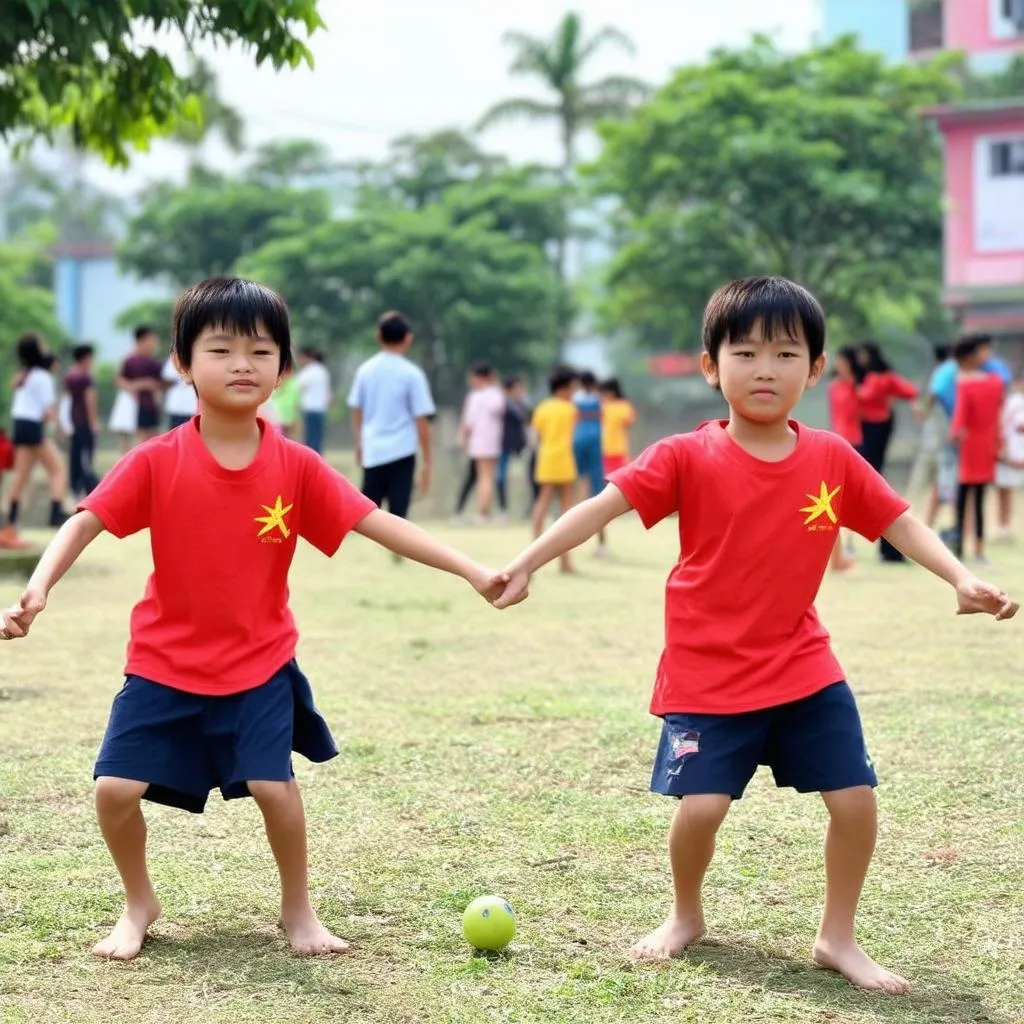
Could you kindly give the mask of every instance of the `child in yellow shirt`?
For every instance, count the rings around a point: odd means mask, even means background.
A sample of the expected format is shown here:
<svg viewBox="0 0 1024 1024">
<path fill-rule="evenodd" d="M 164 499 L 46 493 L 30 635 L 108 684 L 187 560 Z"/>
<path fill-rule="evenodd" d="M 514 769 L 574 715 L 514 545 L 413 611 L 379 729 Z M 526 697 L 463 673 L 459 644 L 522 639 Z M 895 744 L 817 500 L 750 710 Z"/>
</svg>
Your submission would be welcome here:
<svg viewBox="0 0 1024 1024">
<path fill-rule="evenodd" d="M 567 367 L 557 367 L 549 377 L 550 397 L 542 401 L 533 412 L 532 426 L 538 440 L 535 480 L 540 489 L 533 509 L 532 524 L 535 537 L 539 537 L 544 528 L 552 498 L 557 490 L 563 514 L 572 505 L 577 469 L 573 452 L 573 439 L 577 410 L 571 398 L 576 379 L 575 372 Z M 574 571 L 567 552 L 560 560 L 561 572 Z"/>
<path fill-rule="evenodd" d="M 629 462 L 629 432 L 636 419 L 636 413 L 633 405 L 625 397 L 618 379 L 610 378 L 601 384 L 599 390 L 602 402 L 602 443 L 603 473 L 606 478 Z M 606 531 L 602 528 L 599 532 L 597 555 L 604 558 L 608 555 Z"/>
</svg>

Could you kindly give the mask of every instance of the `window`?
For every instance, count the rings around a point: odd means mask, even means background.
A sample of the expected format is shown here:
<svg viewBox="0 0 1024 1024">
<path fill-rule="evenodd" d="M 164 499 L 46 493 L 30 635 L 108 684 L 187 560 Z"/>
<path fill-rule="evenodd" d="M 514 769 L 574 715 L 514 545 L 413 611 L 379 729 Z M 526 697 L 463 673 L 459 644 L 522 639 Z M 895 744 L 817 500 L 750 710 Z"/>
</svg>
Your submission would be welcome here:
<svg viewBox="0 0 1024 1024">
<path fill-rule="evenodd" d="M 1024 36 L 1024 0 L 990 0 L 991 6 L 991 32 L 994 37 L 1002 39 Z"/>
<path fill-rule="evenodd" d="M 911 52 L 940 49 L 943 47 L 944 36 L 943 29 L 943 0 L 919 0 L 911 4 L 909 11 L 909 48 Z"/>
<path fill-rule="evenodd" d="M 974 145 L 974 250 L 979 254 L 1024 253 L 1024 133 L 1015 133 L 1008 135 L 983 136 L 976 139 Z"/>
<path fill-rule="evenodd" d="M 1013 141 L 998 141 L 990 144 L 990 176 L 994 178 L 1012 176 L 1024 176 L 1024 139 Z"/>
</svg>

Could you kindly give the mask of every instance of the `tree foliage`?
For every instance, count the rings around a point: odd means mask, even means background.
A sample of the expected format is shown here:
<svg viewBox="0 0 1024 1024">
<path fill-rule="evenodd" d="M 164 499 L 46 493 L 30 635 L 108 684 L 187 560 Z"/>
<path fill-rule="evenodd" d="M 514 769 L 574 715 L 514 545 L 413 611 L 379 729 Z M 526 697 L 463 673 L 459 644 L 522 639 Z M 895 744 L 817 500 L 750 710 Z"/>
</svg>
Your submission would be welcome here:
<svg viewBox="0 0 1024 1024">
<path fill-rule="evenodd" d="M 619 200 L 618 249 L 609 271 L 608 318 L 650 344 L 687 348 L 697 345 L 699 316 L 709 293 L 726 279 L 757 273 L 778 273 L 803 282 L 822 298 L 830 315 L 852 332 L 865 328 L 875 296 L 916 297 L 925 308 L 938 304 L 941 239 L 941 161 L 939 141 L 919 110 L 954 96 L 957 84 L 948 71 L 958 58 L 940 58 L 930 63 L 888 66 L 880 56 L 858 50 L 850 38 L 797 55 L 781 53 L 763 36 L 743 51 L 717 50 L 706 65 L 684 68 L 629 120 L 601 126 L 605 148 L 593 171 L 598 190 Z"/>
<path fill-rule="evenodd" d="M 52 136 L 60 129 L 70 129 L 77 145 L 99 153 L 113 163 L 126 164 L 129 146 L 144 146 L 153 135 L 170 133 L 183 120 L 201 120 L 203 110 L 201 101 L 189 93 L 189 80 L 179 78 L 162 46 L 168 38 L 181 38 L 191 47 L 203 41 L 239 46 L 249 52 L 258 66 L 268 62 L 277 68 L 312 62 L 303 37 L 322 27 L 315 0 L 220 0 L 215 4 L 197 0 L 3 0 L 0 10 L 0 139 L 16 134 Z"/>
</svg>

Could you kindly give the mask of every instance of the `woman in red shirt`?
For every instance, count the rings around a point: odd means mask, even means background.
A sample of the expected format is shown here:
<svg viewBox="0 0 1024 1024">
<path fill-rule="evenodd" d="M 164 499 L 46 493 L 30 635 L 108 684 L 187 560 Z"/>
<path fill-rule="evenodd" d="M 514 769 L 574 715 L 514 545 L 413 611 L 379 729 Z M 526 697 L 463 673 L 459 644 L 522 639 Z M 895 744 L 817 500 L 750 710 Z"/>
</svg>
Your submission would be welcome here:
<svg viewBox="0 0 1024 1024">
<path fill-rule="evenodd" d="M 918 390 L 911 382 L 894 372 L 876 343 L 868 341 L 861 344 L 858 351 L 858 364 L 863 376 L 856 388 L 863 435 L 861 454 L 876 471 L 883 474 L 889 444 L 892 436 L 895 420 L 892 405 L 893 400 L 911 401 L 916 410 Z M 904 561 L 903 556 L 883 538 L 879 546 L 883 561 Z"/>
<path fill-rule="evenodd" d="M 863 441 L 863 436 L 857 392 L 857 351 L 849 345 L 838 350 L 832 359 L 833 377 L 828 390 L 830 429 L 860 451 Z M 841 536 L 837 536 L 830 563 L 830 570 L 844 573 L 856 564 L 844 548 Z"/>
</svg>

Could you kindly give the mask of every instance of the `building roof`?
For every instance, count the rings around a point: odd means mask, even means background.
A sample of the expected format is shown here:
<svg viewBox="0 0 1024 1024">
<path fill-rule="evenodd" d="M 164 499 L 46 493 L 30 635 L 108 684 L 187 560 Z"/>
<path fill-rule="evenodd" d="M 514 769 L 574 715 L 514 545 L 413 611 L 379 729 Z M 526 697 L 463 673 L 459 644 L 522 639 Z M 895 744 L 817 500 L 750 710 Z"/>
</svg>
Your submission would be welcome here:
<svg viewBox="0 0 1024 1024">
<path fill-rule="evenodd" d="M 994 118 L 1018 114 L 1024 116 L 1024 96 L 968 101 L 927 108 L 922 111 L 923 116 L 935 119 L 940 125 L 990 120 Z"/>
</svg>

